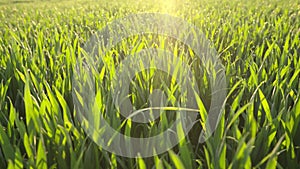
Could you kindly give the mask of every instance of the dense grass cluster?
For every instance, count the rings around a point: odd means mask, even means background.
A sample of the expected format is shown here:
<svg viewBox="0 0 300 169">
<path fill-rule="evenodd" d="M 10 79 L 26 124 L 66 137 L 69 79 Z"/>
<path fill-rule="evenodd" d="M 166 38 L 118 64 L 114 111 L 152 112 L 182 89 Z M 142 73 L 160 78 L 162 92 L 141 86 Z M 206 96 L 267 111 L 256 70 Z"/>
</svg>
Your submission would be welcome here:
<svg viewBox="0 0 300 169">
<path fill-rule="evenodd" d="M 116 1 L 99 2 L 81 1 L 75 3 L 69 1 L 57 3 L 57 1 L 13 4 L 6 3 L 0 7 L 0 168 L 154 168 L 300 168 L 300 4 L 295 1 L 242 1 L 232 0 L 219 1 L 209 0 L 196 1 L 174 1 L 172 6 L 159 0 L 154 3 L 139 1 L 125 3 Z M 75 66 L 79 58 L 84 56 L 84 44 L 92 35 L 114 19 L 123 17 L 129 14 L 142 12 L 160 12 L 178 16 L 199 27 L 215 47 L 226 70 L 227 90 L 226 106 L 217 129 L 212 136 L 203 145 L 197 142 L 202 124 L 196 124 L 187 137 L 170 151 L 150 158 L 128 158 L 117 156 L 102 149 L 87 136 L 78 119 L 78 113 L 74 107 L 72 91 L 72 80 Z M 110 111 L 107 119 L 113 127 L 131 136 L 138 137 L 146 133 L 152 135 L 168 127 L 171 117 L 161 117 L 162 126 L 151 124 L 141 126 L 124 120 L 114 108 L 110 97 L 103 93 L 100 107 L 104 115 Z M 146 35 L 142 37 L 133 37 L 125 40 L 106 57 L 109 64 L 116 65 L 133 48 L 163 47 L 159 43 L 167 41 L 165 48 L 177 52 L 182 44 L 164 37 L 153 35 Z M 157 88 L 147 82 L 171 78 L 162 72 L 148 70 L 136 76 L 132 85 L 132 101 L 138 107 L 143 107 L 144 101 L 138 93 L 136 86 L 144 89 Z M 109 91 L 108 81 L 114 75 L 107 69 L 95 77 L 102 90 Z M 204 86 L 207 81 L 201 63 L 193 62 L 199 85 Z M 200 93 L 205 108 L 209 108 L 209 89 L 205 88 Z M 176 85 L 166 83 L 164 87 L 174 92 L 167 96 L 176 100 Z M 193 55 L 184 44 L 185 53 L 178 56 L 184 59 Z M 156 85 L 164 82 L 158 81 Z"/>
</svg>

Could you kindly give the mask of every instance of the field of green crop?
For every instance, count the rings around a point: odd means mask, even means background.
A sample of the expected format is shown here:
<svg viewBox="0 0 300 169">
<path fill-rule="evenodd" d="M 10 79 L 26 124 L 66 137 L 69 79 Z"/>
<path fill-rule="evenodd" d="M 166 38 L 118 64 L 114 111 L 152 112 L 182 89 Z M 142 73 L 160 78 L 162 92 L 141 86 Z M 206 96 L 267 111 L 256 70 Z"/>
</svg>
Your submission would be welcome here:
<svg viewBox="0 0 300 169">
<path fill-rule="evenodd" d="M 0 168 L 164 168 L 269 168 L 300 168 L 300 3 L 292 0 L 251 0 L 191 0 L 117 1 L 112 0 L 96 1 L 0 1 Z M 218 56 L 225 68 L 227 87 L 226 104 L 217 129 L 207 141 L 200 144 L 198 140 L 203 117 L 210 106 L 210 90 L 208 86 L 207 73 L 200 62 L 192 62 L 192 67 L 195 74 L 202 101 L 199 110 L 199 121 L 178 145 L 164 153 L 145 158 L 129 158 L 116 155 L 107 151 L 93 141 L 83 129 L 78 116 L 78 110 L 74 108 L 73 79 L 77 62 L 86 55 L 83 46 L 93 34 L 115 19 L 142 12 L 166 13 L 182 18 L 200 29 L 218 52 Z M 112 103 L 113 97 L 109 95 L 111 79 L 116 75 L 114 68 L 132 48 L 147 48 L 151 47 L 166 48 L 174 53 L 180 53 L 181 48 L 189 49 L 181 43 L 158 35 L 145 34 L 140 37 L 131 37 L 121 42 L 103 60 L 110 67 L 98 66 L 99 74 L 93 73 L 99 93 L 97 105 L 108 122 L 114 129 L 133 137 L 148 137 L 161 132 L 172 124 L 174 117 L 165 113 L 176 110 L 165 111 L 157 121 L 147 124 L 136 124 L 123 118 Z M 176 84 L 169 83 L 167 72 L 157 72 L 153 70 L 146 70 L 135 76 L 131 84 L 131 100 L 136 108 L 143 108 L 145 91 L 163 86 L 171 105 L 179 100 Z M 193 59 L 193 52 L 188 49 L 177 57 L 186 60 Z"/>
</svg>

